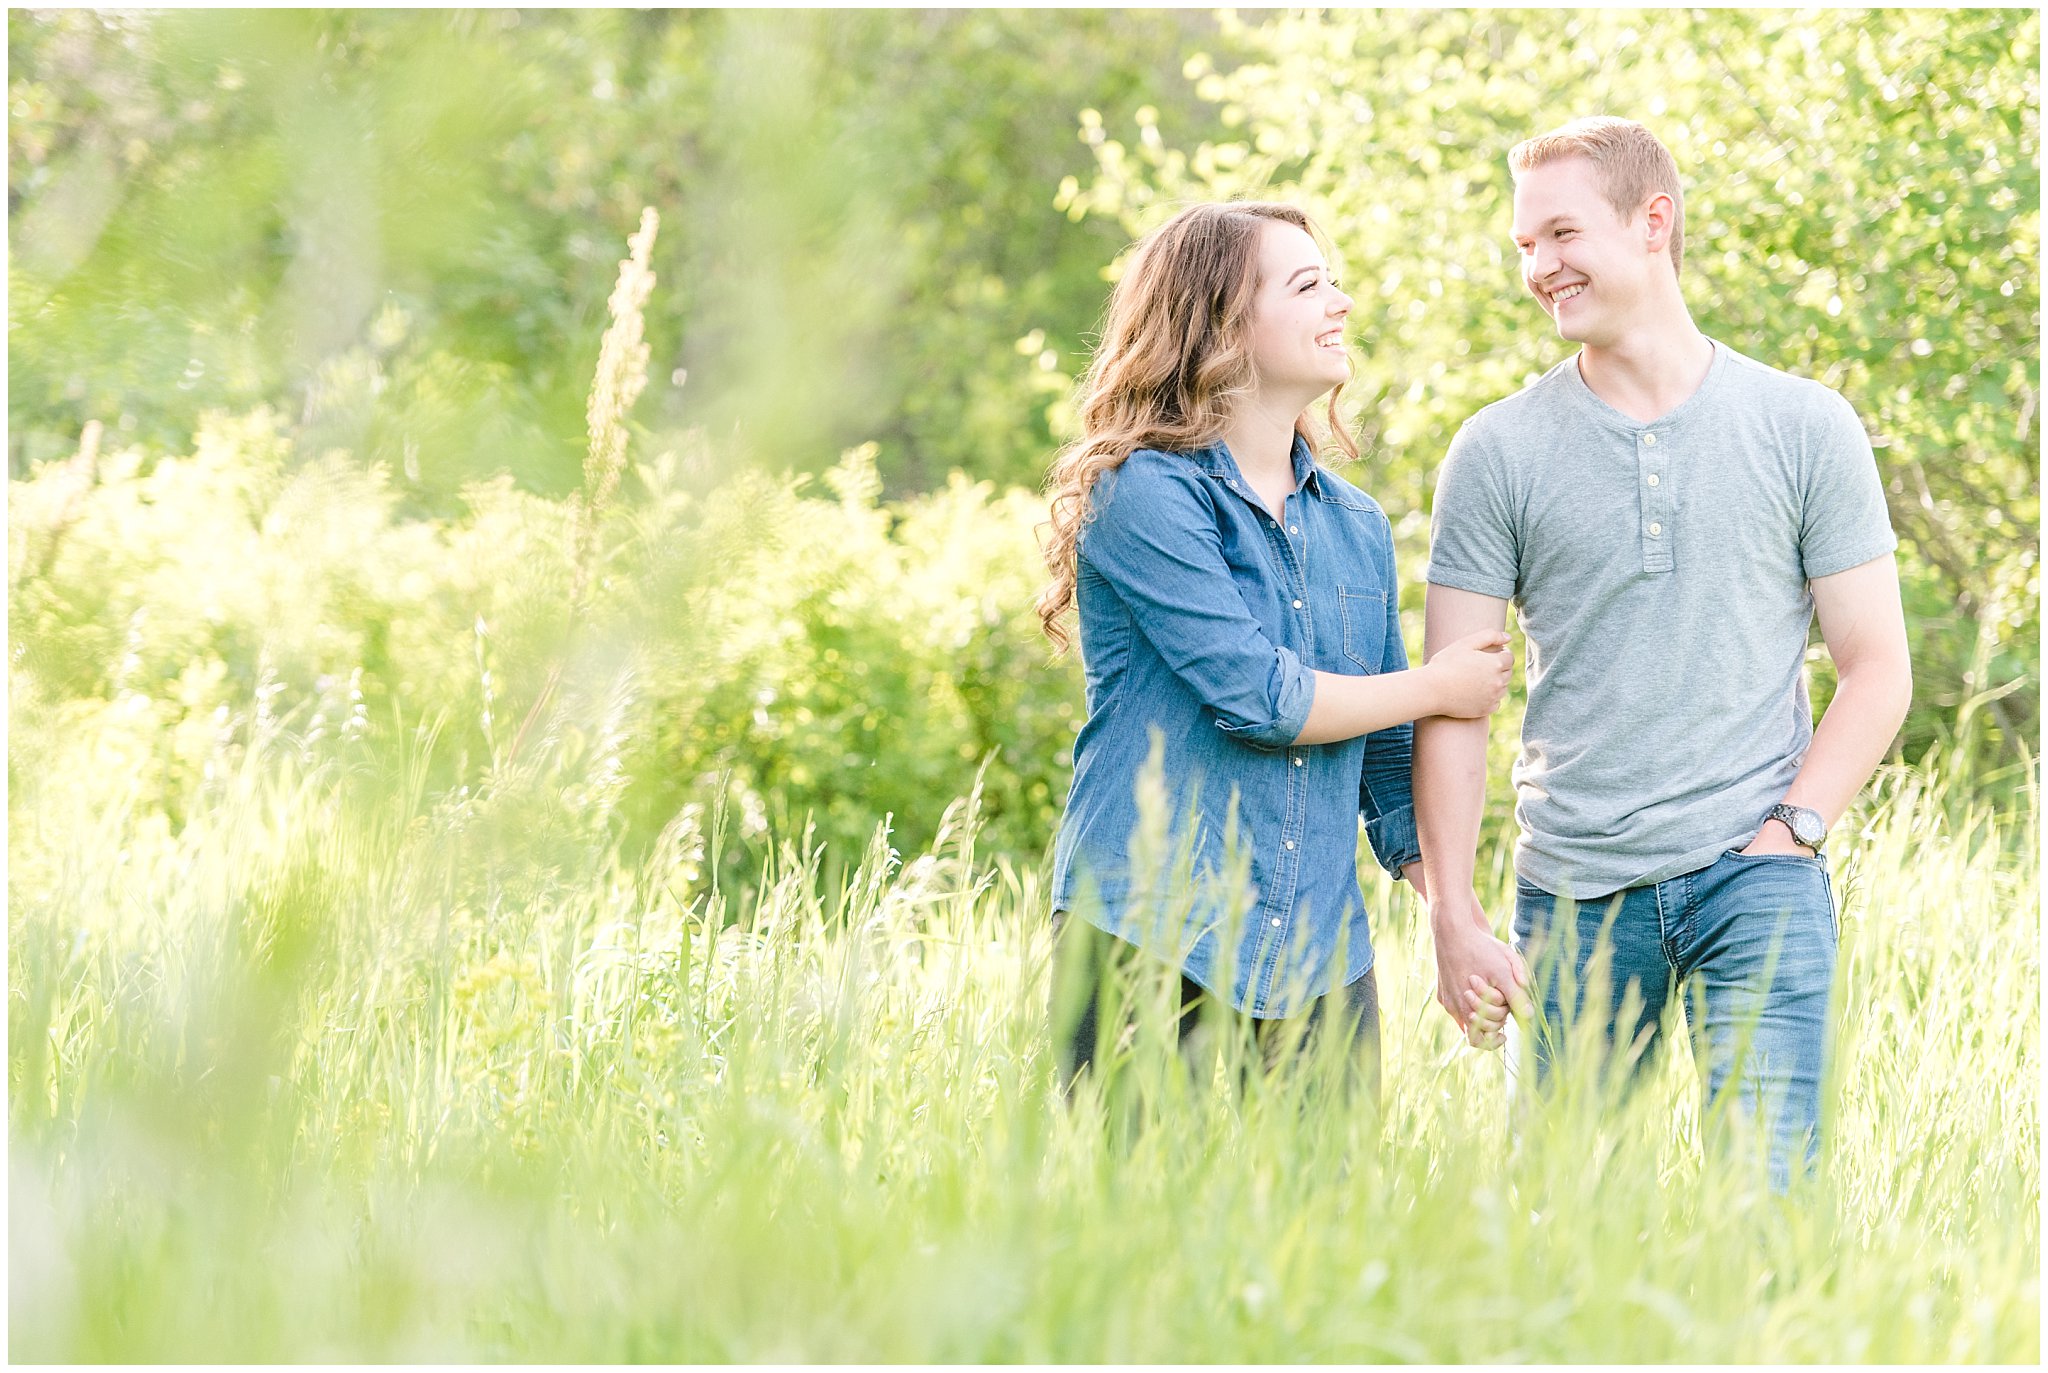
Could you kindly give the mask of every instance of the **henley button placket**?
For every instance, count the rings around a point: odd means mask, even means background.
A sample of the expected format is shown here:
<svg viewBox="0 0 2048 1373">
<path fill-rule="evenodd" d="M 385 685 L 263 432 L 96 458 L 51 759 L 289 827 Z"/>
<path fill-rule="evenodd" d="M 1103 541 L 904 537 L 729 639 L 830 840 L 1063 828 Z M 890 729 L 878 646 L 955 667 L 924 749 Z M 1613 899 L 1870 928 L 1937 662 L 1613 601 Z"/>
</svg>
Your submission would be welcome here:
<svg viewBox="0 0 2048 1373">
<path fill-rule="evenodd" d="M 1673 571 L 1675 565 L 1672 549 L 1672 540 L 1666 537 L 1666 527 L 1672 513 L 1667 490 L 1662 482 L 1661 463 L 1655 452 L 1659 439 L 1655 431 L 1644 431 L 1638 438 L 1636 455 L 1639 475 L 1640 539 L 1642 550 L 1642 570 L 1646 573 L 1661 573 Z"/>
</svg>

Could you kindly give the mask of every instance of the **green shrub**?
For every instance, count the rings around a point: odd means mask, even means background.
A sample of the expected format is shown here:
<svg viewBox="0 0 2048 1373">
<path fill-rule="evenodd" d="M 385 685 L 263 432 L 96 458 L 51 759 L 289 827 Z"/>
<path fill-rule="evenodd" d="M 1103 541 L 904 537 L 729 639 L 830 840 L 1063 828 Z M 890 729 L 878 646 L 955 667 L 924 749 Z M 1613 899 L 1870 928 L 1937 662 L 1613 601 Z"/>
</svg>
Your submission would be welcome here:
<svg viewBox="0 0 2048 1373">
<path fill-rule="evenodd" d="M 297 455 L 269 413 L 210 420 L 190 455 L 47 464 L 16 487 L 11 520 L 17 794 L 32 807 L 48 787 L 98 788 L 114 776 L 177 824 L 202 790 L 260 737 L 354 773 L 371 790 L 408 775 L 431 794 L 469 795 L 504 818 L 507 846 L 535 869 L 549 841 L 646 849 L 686 809 L 732 808 L 730 874 L 756 870 L 768 823 L 858 853 L 879 817 L 894 814 L 900 843 L 920 848 L 983 763 L 984 843 L 1030 861 L 1044 847 L 1062 802 L 1079 693 L 1071 661 L 1053 668 L 1028 607 L 1039 577 L 1033 498 L 959 478 L 927 496 L 884 507 L 870 448 L 851 451 L 824 481 L 741 475 L 696 497 L 679 488 L 672 454 L 639 469 L 628 499 L 601 515 L 591 595 L 573 604 L 575 504 L 522 493 L 504 479 L 468 487 L 456 518 L 405 518 L 382 471 L 339 454 Z"/>
</svg>

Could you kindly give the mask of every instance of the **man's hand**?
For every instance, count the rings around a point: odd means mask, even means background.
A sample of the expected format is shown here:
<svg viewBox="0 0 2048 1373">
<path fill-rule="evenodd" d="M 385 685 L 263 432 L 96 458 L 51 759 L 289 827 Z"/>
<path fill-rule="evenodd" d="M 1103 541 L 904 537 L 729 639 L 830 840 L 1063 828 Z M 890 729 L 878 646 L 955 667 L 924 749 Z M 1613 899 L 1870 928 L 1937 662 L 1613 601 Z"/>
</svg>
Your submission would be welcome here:
<svg viewBox="0 0 2048 1373">
<path fill-rule="evenodd" d="M 1817 856 L 1815 851 L 1797 842 L 1787 825 L 1775 818 L 1767 821 L 1752 842 L 1739 852 L 1746 856 L 1756 855 L 1787 854 L 1811 858 Z"/>
<path fill-rule="evenodd" d="M 1476 1047 L 1499 1048 L 1507 1014 L 1526 1017 L 1531 1011 L 1526 964 L 1510 946 L 1492 934 L 1475 896 L 1468 893 L 1462 900 L 1444 902 L 1431 912 L 1438 974 L 1437 1000 Z"/>
</svg>

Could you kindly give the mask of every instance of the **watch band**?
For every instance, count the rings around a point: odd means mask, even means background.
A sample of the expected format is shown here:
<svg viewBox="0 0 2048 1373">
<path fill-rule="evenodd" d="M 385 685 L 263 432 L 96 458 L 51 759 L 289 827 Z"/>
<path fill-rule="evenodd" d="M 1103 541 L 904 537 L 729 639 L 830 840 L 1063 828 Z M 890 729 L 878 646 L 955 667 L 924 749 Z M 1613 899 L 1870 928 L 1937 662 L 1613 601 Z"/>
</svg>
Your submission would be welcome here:
<svg viewBox="0 0 2048 1373">
<path fill-rule="evenodd" d="M 1825 822 L 1819 813 L 1809 808 L 1780 803 L 1772 806 L 1767 813 L 1766 820 L 1775 819 L 1784 824 L 1799 844 L 1818 851 L 1826 837 L 1827 830 Z"/>
</svg>

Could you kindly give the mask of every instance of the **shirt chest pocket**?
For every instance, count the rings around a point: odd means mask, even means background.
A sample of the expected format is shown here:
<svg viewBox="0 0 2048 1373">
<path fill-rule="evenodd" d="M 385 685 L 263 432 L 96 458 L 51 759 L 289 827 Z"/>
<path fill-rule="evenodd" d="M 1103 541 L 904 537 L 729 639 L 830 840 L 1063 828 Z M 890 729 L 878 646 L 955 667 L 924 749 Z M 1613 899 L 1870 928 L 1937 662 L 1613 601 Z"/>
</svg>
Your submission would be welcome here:
<svg viewBox="0 0 2048 1373">
<path fill-rule="evenodd" d="M 1339 587 L 1338 594 L 1343 655 L 1353 667 L 1367 673 L 1380 673 L 1384 658 L 1387 612 L 1386 592 L 1378 589 Z"/>
</svg>

